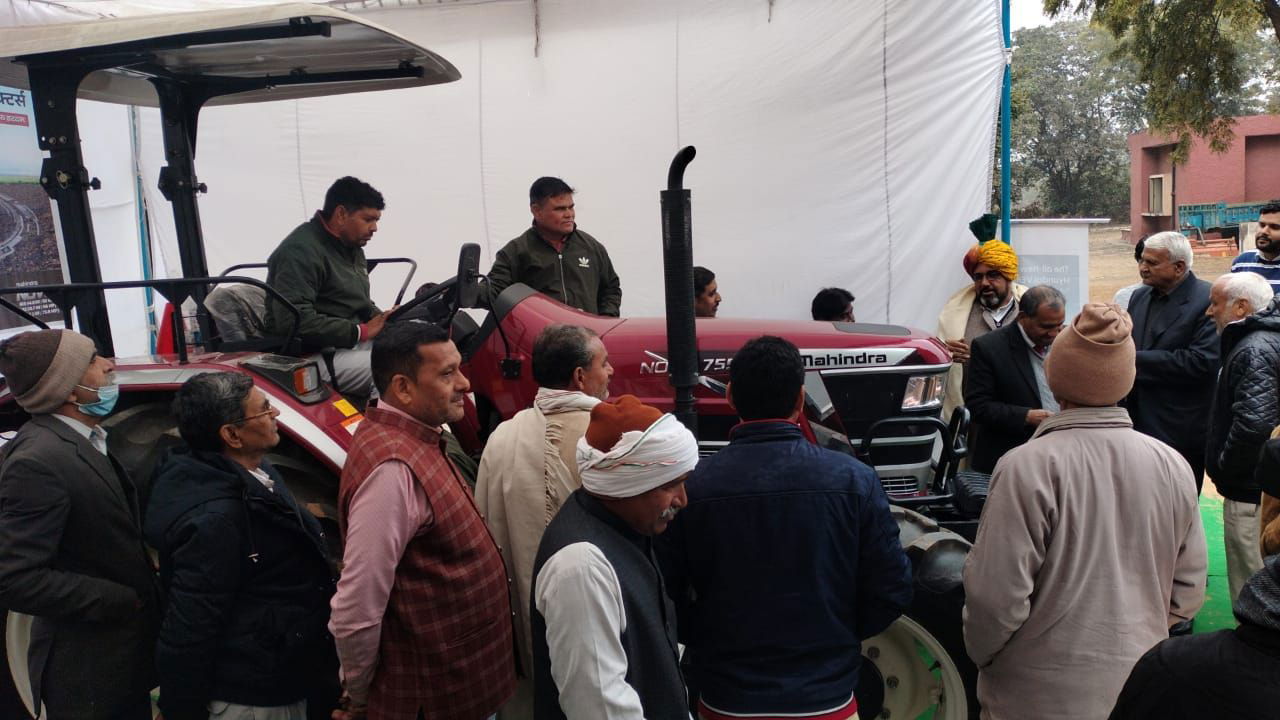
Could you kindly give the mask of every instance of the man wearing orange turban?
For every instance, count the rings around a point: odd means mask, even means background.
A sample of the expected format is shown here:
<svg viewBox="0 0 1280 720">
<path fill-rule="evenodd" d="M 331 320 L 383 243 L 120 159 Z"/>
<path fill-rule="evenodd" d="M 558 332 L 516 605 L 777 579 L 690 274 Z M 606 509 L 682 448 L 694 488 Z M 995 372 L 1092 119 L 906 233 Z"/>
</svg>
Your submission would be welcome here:
<svg viewBox="0 0 1280 720">
<path fill-rule="evenodd" d="M 952 411 L 963 403 L 963 365 L 969 360 L 970 344 L 973 339 L 1010 323 L 1018 317 L 1017 301 L 1028 288 L 1015 282 L 1018 276 L 1018 257 L 1011 246 L 994 238 L 997 217 L 988 213 L 970 224 L 970 229 L 979 241 L 967 251 L 962 260 L 963 268 L 972 281 L 955 293 L 945 304 L 940 314 L 937 337 L 946 343 L 954 362 L 948 376 L 942 416 L 949 417 Z"/>
</svg>

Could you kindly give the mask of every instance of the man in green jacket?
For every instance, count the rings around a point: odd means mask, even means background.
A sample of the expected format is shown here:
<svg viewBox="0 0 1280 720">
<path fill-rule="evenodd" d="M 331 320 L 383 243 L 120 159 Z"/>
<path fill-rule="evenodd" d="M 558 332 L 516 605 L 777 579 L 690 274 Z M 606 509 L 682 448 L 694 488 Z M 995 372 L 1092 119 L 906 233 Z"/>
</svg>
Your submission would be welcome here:
<svg viewBox="0 0 1280 720">
<path fill-rule="evenodd" d="M 532 226 L 522 235 L 510 241 L 498 252 L 488 278 L 491 294 L 495 297 L 513 283 L 523 283 L 567 305 L 596 315 L 619 316 L 622 296 L 620 282 L 605 247 L 594 238 L 578 229 L 575 222 L 574 190 L 558 177 L 540 177 L 530 187 L 530 207 L 533 218 Z"/>
<path fill-rule="evenodd" d="M 372 302 L 364 248 L 376 231 L 385 204 L 382 195 L 370 185 L 350 176 L 336 180 L 326 193 L 323 209 L 291 232 L 270 256 L 267 283 L 275 288 L 301 312 L 299 334 L 304 351 L 312 352 L 327 347 L 338 348 L 333 364 L 339 389 L 348 395 L 367 396 L 374 388 L 369 364 L 370 342 L 382 329 L 391 310 L 383 312 Z M 272 333 L 283 336 L 289 332 L 293 316 L 276 301 L 268 299 L 266 321 Z"/>
</svg>

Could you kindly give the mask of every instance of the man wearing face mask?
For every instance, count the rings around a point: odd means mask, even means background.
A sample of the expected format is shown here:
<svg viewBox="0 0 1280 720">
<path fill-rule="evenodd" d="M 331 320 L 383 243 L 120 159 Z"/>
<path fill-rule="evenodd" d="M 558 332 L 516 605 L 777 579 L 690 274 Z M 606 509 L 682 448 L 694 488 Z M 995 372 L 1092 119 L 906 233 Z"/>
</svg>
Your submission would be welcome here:
<svg viewBox="0 0 1280 720">
<path fill-rule="evenodd" d="M 513 581 L 510 587 L 512 605 L 516 615 L 516 640 L 522 678 L 515 697 L 503 710 L 503 717 L 524 718 L 532 714 L 532 651 L 529 610 L 533 563 L 543 532 L 569 495 L 581 485 L 576 462 L 577 441 L 585 434 L 593 406 L 607 398 L 609 381 L 613 373 L 605 347 L 594 331 L 574 325 L 550 325 L 537 336 L 532 351 L 533 376 L 540 386 L 532 406 L 500 425 L 489 438 L 481 461 L 476 490 L 477 504 L 502 551 Z"/>
<path fill-rule="evenodd" d="M 27 657 L 32 697 L 43 704 L 47 717 L 92 720 L 151 720 L 150 691 L 155 683 L 153 654 L 159 617 L 159 595 L 155 573 L 143 541 L 137 488 L 120 463 L 108 453 L 106 433 L 99 423 L 113 409 L 119 391 L 112 378 L 114 363 L 97 355 L 91 339 L 70 330 L 42 330 L 19 334 L 0 344 L 0 370 L 19 405 L 33 416 L 4 448 L 0 464 L 0 609 L 33 616 Z"/>
<path fill-rule="evenodd" d="M 936 336 L 946 344 L 954 362 L 948 374 L 942 417 L 947 418 L 955 408 L 963 404 L 964 367 L 969 361 L 973 339 L 1011 324 L 1019 315 L 1017 302 L 1028 288 L 1015 282 L 1018 275 L 1018 258 L 1010 245 L 994 239 L 998 217 L 988 214 L 970 223 L 970 230 L 980 240 L 963 257 L 962 264 L 971 281 L 948 299 L 940 314 Z"/>
</svg>

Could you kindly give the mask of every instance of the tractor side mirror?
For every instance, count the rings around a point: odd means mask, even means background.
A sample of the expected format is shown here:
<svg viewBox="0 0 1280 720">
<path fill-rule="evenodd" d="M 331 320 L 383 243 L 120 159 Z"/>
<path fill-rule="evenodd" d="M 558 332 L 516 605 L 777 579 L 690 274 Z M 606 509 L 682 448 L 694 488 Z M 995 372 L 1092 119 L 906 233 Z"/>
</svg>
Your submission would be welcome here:
<svg viewBox="0 0 1280 720">
<path fill-rule="evenodd" d="M 479 265 L 481 249 L 479 245 L 474 243 L 465 243 L 461 249 L 456 277 L 457 307 L 476 308 L 480 300 Z"/>
</svg>

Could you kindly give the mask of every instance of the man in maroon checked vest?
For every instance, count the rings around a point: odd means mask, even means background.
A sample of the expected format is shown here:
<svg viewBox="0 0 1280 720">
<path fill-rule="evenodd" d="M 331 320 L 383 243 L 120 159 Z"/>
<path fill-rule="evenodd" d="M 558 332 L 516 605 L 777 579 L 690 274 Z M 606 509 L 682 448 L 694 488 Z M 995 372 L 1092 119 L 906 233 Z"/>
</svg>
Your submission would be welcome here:
<svg viewBox="0 0 1280 720">
<path fill-rule="evenodd" d="M 374 340 L 371 355 L 372 374 L 382 400 L 368 410 L 353 439 L 352 448 L 342 471 L 339 495 L 340 518 L 345 544 L 343 572 L 333 601 L 330 628 L 336 640 L 345 692 L 344 710 L 348 720 L 480 720 L 493 714 L 513 693 L 515 680 L 508 579 L 500 553 L 476 508 L 469 488 L 444 454 L 441 425 L 461 419 L 468 382 L 458 369 L 462 358 L 443 330 L 427 323 L 405 322 L 388 325 Z"/>
</svg>

